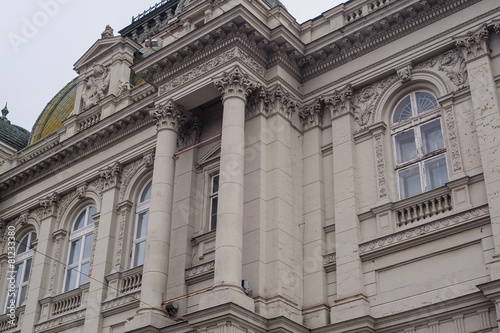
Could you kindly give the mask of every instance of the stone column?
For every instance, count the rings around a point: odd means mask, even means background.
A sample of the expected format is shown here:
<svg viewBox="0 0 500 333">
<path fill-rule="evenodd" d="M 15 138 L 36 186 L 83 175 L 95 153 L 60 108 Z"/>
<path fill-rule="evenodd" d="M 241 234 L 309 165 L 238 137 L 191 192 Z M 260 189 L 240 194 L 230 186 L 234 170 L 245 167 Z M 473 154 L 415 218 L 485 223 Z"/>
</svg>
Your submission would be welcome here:
<svg viewBox="0 0 500 333">
<path fill-rule="evenodd" d="M 493 262 L 489 264 L 489 269 L 492 280 L 500 279 L 500 178 L 498 174 L 500 167 L 500 161 L 498 151 L 500 144 L 500 102 L 492 68 L 491 58 L 489 53 L 488 32 L 486 26 L 481 26 L 478 30 L 469 32 L 467 36 L 457 38 L 456 44 L 463 51 L 466 61 L 473 110 L 479 147 L 490 214 L 495 251 L 493 255 Z"/>
<path fill-rule="evenodd" d="M 244 131 L 246 98 L 254 87 L 247 74 L 242 73 L 241 69 L 237 65 L 229 72 L 223 73 L 222 77 L 214 82 L 221 93 L 223 104 L 223 116 L 221 146 L 219 190 L 219 202 L 216 234 L 215 257 L 214 287 L 212 291 L 201 298 L 199 306 L 201 309 L 229 302 L 235 303 L 249 310 L 254 311 L 254 303 L 252 299 L 245 295 L 241 286 L 242 276 L 243 228 L 244 166 Z"/>
<path fill-rule="evenodd" d="M 126 324 L 126 331 L 146 326 L 164 327 L 170 321 L 162 309 L 162 303 L 166 298 L 170 247 L 170 243 L 175 167 L 174 155 L 177 147 L 177 135 L 179 126 L 182 120 L 182 108 L 176 104 L 172 99 L 163 104 L 159 104 L 149 114 L 157 120 L 157 139 L 152 182 L 152 186 L 145 254 L 144 262 L 140 303 L 140 307 L 134 319 Z"/>
<path fill-rule="evenodd" d="M 105 276 L 110 273 L 112 266 L 116 221 L 118 220 L 117 207 L 117 202 L 119 194 L 120 178 L 122 167 L 117 161 L 113 165 L 99 171 L 102 186 L 101 191 L 101 206 L 98 220 L 95 216 L 92 250 L 90 260 L 89 277 L 93 278 L 86 281 L 90 282 L 85 317 L 84 332 L 97 332 L 102 331 L 102 324 L 103 318 L 101 314 L 101 305 L 106 297 L 107 287 L 101 283 L 105 280 Z M 100 254 L 95 257 L 95 253 Z"/>
<path fill-rule="evenodd" d="M 331 310 L 331 324 L 365 316 L 369 314 L 369 305 L 364 292 L 364 285 L 362 273 L 362 264 L 359 254 L 360 228 L 356 195 L 356 168 L 354 135 L 354 118 L 351 106 L 352 91 L 350 85 L 340 92 L 336 92 L 334 96 L 325 102 L 331 112 L 332 122 L 333 171 L 335 224 L 337 291 L 337 299 Z"/>
</svg>

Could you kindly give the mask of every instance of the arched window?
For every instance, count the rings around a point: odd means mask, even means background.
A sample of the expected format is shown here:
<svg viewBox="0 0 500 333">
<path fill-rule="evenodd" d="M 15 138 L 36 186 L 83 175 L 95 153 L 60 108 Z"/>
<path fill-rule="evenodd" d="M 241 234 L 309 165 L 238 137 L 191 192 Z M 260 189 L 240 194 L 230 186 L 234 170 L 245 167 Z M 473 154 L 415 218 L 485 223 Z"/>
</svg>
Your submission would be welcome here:
<svg viewBox="0 0 500 333">
<path fill-rule="evenodd" d="M 392 133 L 395 149 L 396 170 L 398 174 L 400 198 L 404 199 L 444 185 L 448 180 L 448 176 L 445 152 L 446 151 L 443 138 L 439 106 L 433 94 L 425 91 L 415 91 L 402 98 L 397 105 L 394 111 L 392 121 Z"/>
<path fill-rule="evenodd" d="M 93 237 L 94 225 L 94 219 L 91 217 L 97 212 L 96 207 L 89 205 L 80 212 L 72 226 L 70 236 L 70 243 L 64 282 L 64 292 L 74 289 L 85 283 L 88 275 Z"/>
<path fill-rule="evenodd" d="M 138 202 L 136 206 L 136 221 L 134 231 L 132 254 L 132 267 L 143 265 L 144 259 L 146 240 L 149 212 L 150 203 L 151 195 L 151 188 L 152 184 L 150 180 L 145 186 L 139 195 Z"/>
<path fill-rule="evenodd" d="M 33 249 L 33 243 L 36 239 L 37 235 L 35 231 L 31 231 L 25 235 L 17 245 L 15 256 L 15 266 L 13 270 L 15 278 L 15 291 L 13 292 L 9 291 L 7 298 L 6 307 L 13 303 L 17 307 L 21 306 L 26 297 L 30 272 L 34 250 Z"/>
</svg>

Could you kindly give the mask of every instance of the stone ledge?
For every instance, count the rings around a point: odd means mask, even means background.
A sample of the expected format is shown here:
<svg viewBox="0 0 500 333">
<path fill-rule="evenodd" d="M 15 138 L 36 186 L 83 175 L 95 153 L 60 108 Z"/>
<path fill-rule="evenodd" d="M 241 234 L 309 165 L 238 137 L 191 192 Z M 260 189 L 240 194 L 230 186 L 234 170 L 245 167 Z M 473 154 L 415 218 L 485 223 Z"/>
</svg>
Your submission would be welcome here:
<svg viewBox="0 0 500 333">
<path fill-rule="evenodd" d="M 86 309 L 73 312 L 58 317 L 35 325 L 34 333 L 43 332 L 47 332 L 54 333 L 66 330 L 75 327 L 83 325 L 85 319 L 85 315 Z"/>
<path fill-rule="evenodd" d="M 387 236 L 360 244 L 359 249 L 361 259 L 364 261 L 385 255 L 389 253 L 416 246 L 422 243 L 441 238 L 488 223 L 489 210 L 487 205 L 483 205 L 437 220 L 412 228 L 397 232 Z"/>
<path fill-rule="evenodd" d="M 108 317 L 116 314 L 121 313 L 134 308 L 138 308 L 139 306 L 140 294 L 140 290 L 134 293 L 121 296 L 102 303 L 102 307 L 101 312 L 104 317 Z"/>
</svg>

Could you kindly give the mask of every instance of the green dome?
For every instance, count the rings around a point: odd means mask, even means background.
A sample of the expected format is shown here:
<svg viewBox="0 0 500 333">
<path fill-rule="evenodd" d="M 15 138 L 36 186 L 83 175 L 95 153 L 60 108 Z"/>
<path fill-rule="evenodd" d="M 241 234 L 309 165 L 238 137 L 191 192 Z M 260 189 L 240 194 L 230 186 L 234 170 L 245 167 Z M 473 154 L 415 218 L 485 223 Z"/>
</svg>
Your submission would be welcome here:
<svg viewBox="0 0 500 333">
<path fill-rule="evenodd" d="M 7 119 L 7 115 L 9 112 L 6 105 L 2 110 L 2 115 L 0 118 L 0 141 L 6 144 L 19 151 L 20 150 L 27 146 L 30 132 L 20 126 L 14 125 Z"/>
<path fill-rule="evenodd" d="M 77 86 L 77 78 L 75 78 L 56 94 L 54 98 L 48 103 L 36 121 L 33 127 L 30 138 L 30 145 L 51 134 L 63 126 L 63 122 L 69 115 L 74 108 Z"/>
</svg>

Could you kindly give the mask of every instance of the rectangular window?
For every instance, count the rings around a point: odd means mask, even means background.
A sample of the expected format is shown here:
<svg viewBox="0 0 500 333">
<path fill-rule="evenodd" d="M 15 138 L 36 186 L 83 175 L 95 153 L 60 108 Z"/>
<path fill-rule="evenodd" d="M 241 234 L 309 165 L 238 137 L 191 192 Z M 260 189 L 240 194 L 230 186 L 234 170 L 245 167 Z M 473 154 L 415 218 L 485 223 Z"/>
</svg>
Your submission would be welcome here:
<svg viewBox="0 0 500 333">
<path fill-rule="evenodd" d="M 417 158 L 417 151 L 415 139 L 414 131 L 413 129 L 402 133 L 395 136 L 396 151 L 397 157 L 397 163 L 400 164 L 410 161 Z"/>
<path fill-rule="evenodd" d="M 219 175 L 214 175 L 211 180 L 210 201 L 210 230 L 215 230 L 216 228 L 217 223 L 218 201 L 219 178 Z"/>
<path fill-rule="evenodd" d="M 404 169 L 399 172 L 400 188 L 401 195 L 403 199 L 422 193 L 421 188 L 421 181 L 419 167 L 420 166 L 416 165 L 411 167 Z"/>
</svg>

